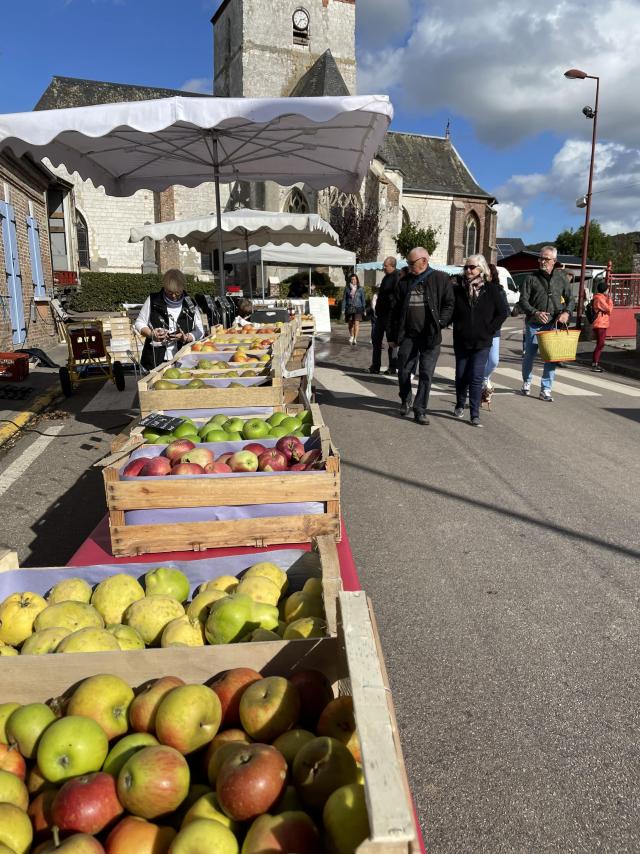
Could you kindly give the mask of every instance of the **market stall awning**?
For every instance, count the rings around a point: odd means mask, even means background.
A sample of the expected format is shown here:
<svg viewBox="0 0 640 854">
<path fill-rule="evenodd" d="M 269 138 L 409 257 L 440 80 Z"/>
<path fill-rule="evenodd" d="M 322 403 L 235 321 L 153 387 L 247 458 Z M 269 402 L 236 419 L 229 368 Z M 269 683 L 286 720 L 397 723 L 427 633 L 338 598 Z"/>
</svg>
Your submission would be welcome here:
<svg viewBox="0 0 640 854">
<path fill-rule="evenodd" d="M 253 264 L 269 263 L 288 264 L 303 266 L 353 266 L 355 262 L 355 253 L 327 244 L 316 246 L 307 245 L 295 246 L 289 244 L 275 245 L 269 244 L 262 247 L 249 246 L 249 262 Z M 243 249 L 234 251 L 226 252 L 224 258 L 226 263 L 240 264 L 246 260 L 246 253 Z"/>
</svg>

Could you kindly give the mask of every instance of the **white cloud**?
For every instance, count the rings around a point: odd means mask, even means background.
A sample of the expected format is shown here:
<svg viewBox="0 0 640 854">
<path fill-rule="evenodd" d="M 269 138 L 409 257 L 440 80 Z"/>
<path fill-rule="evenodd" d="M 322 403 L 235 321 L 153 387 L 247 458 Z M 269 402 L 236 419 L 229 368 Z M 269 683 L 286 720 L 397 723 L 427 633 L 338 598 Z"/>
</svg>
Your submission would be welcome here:
<svg viewBox="0 0 640 854">
<path fill-rule="evenodd" d="M 524 211 L 522 207 L 512 202 L 500 202 L 496 207 L 498 217 L 497 222 L 497 230 L 498 236 L 502 236 L 519 235 L 530 230 L 532 226 L 532 219 L 524 217 Z"/>
<path fill-rule="evenodd" d="M 414 112 L 421 110 L 428 113 L 445 108 L 471 119 L 480 140 L 498 147 L 507 146 L 526 137 L 548 130 L 563 135 L 588 138 L 592 126 L 581 114 L 582 105 L 594 103 L 594 81 L 566 80 L 562 74 L 567 68 L 585 66 L 585 71 L 602 77 L 601 136 L 632 144 L 640 135 L 640 111 L 631 108 L 637 101 L 636 81 L 640 72 L 640 55 L 631 49 L 633 33 L 640 31 L 640 2 L 636 0 L 601 0 L 597 5 L 578 0 L 498 0 L 489 8 L 476 0 L 414 0 L 414 20 L 402 39 L 391 28 L 387 39 L 379 45 L 370 40 L 363 45 L 358 90 L 362 92 L 389 91 Z M 373 1 L 378 15 L 383 5 L 395 12 L 396 4 Z"/>
<path fill-rule="evenodd" d="M 615 233 L 640 230 L 640 149 L 618 143 L 603 142 L 596 145 L 591 217 L 599 221 L 606 233 Z M 591 144 L 583 140 L 567 139 L 553 158 L 549 172 L 545 174 L 515 175 L 495 192 L 500 201 L 498 227 L 502 231 L 501 213 L 503 208 L 507 210 L 507 223 L 514 212 L 524 210 L 527 204 L 536 199 L 552 199 L 561 204 L 568 214 L 576 214 L 575 200 L 587 192 Z"/>
<path fill-rule="evenodd" d="M 359 45 L 366 51 L 387 46 L 397 38 L 405 35 L 410 24 L 412 11 L 410 0 L 367 0 L 358 7 L 357 22 L 358 31 L 357 36 Z"/>
<path fill-rule="evenodd" d="M 186 81 L 179 87 L 182 91 L 194 93 L 207 94 L 212 94 L 213 90 L 213 86 L 211 78 L 191 78 Z"/>
</svg>

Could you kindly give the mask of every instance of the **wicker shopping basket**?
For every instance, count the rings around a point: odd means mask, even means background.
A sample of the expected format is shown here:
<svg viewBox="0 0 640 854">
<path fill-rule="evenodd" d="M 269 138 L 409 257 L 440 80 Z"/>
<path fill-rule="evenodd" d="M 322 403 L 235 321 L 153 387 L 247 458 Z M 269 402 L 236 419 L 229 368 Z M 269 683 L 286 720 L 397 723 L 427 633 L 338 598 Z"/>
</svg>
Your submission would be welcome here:
<svg viewBox="0 0 640 854">
<path fill-rule="evenodd" d="M 557 324 L 555 329 L 543 331 L 536 333 L 538 341 L 539 351 L 540 358 L 545 362 L 575 361 L 580 333 L 580 329 L 570 329 L 566 326 L 559 328 Z"/>
</svg>

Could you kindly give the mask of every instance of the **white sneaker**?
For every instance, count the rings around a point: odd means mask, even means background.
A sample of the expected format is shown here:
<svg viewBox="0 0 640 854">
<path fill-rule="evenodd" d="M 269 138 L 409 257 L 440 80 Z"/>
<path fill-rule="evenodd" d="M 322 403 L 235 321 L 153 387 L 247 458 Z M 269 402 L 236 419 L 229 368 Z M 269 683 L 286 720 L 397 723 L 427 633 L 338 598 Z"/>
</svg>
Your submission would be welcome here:
<svg viewBox="0 0 640 854">
<path fill-rule="evenodd" d="M 553 398 L 551 392 L 547 389 L 542 389 L 539 395 L 539 399 L 546 402 L 553 402 Z"/>
<path fill-rule="evenodd" d="M 349 343 L 351 346 L 354 342 L 354 340 L 353 336 L 350 336 L 349 339 Z"/>
<path fill-rule="evenodd" d="M 521 389 L 521 393 L 525 396 L 529 396 L 531 391 L 531 383 L 529 382 L 523 382 Z"/>
</svg>

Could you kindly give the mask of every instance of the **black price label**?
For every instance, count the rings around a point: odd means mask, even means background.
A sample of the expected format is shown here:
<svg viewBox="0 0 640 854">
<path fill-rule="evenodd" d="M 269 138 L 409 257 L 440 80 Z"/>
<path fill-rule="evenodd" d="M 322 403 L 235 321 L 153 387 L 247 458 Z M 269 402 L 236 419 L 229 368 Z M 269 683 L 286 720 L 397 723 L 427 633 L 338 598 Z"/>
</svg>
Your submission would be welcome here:
<svg viewBox="0 0 640 854">
<path fill-rule="evenodd" d="M 184 422 L 184 419 L 175 417 L 168 416 L 158 413 L 151 413 L 151 414 L 141 419 L 140 425 L 147 428 L 151 428 L 168 432 L 171 432 Z"/>
</svg>

